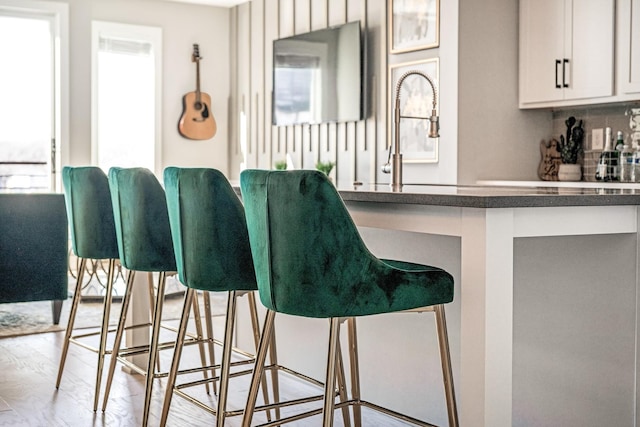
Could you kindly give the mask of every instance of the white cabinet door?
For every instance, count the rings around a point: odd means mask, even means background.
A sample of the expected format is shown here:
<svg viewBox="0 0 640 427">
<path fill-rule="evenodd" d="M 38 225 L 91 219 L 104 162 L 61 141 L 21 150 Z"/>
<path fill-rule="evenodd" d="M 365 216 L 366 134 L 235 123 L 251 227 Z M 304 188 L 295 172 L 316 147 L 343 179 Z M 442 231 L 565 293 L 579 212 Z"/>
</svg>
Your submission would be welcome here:
<svg viewBox="0 0 640 427">
<path fill-rule="evenodd" d="M 564 99 L 573 99 L 592 98 L 610 96 L 614 95 L 614 69 L 615 65 L 614 56 L 614 0 L 572 0 L 571 13 L 571 29 L 568 33 L 571 37 L 571 47 L 565 50 L 565 54 L 569 61 L 567 73 L 570 77 L 567 82 L 568 86 L 565 90 Z"/>
<path fill-rule="evenodd" d="M 520 55 L 519 59 L 520 77 L 520 103 L 531 103 L 558 100 L 563 99 L 563 93 L 560 87 L 561 83 L 562 63 L 557 63 L 564 58 L 565 5 L 563 0 L 520 0 Z"/>
<path fill-rule="evenodd" d="M 619 84 L 618 89 L 621 95 L 634 94 L 640 93 L 640 0 L 618 0 L 618 74 Z"/>
<path fill-rule="evenodd" d="M 571 101 L 590 98 L 609 97 L 614 94 L 614 9 L 615 0 L 520 0 L 520 105 L 535 104 L 539 107 L 566 105 Z"/>
</svg>

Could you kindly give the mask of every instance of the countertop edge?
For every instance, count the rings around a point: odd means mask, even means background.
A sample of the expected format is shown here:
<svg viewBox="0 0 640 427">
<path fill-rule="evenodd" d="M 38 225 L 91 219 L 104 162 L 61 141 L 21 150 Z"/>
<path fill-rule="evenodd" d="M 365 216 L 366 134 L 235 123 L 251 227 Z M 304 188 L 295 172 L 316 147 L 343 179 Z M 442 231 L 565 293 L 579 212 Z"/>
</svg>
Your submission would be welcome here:
<svg viewBox="0 0 640 427">
<path fill-rule="evenodd" d="M 616 206 L 640 205 L 640 189 L 606 188 L 568 189 L 548 187 L 532 187 L 525 190 L 521 187 L 471 186 L 446 186 L 447 193 L 440 192 L 444 186 L 423 186 L 415 190 L 408 189 L 401 192 L 393 192 L 386 186 L 377 186 L 372 190 L 365 187 L 347 188 L 337 188 L 339 193 L 345 203 L 372 203 L 472 208 L 487 209 L 512 208 L 565 207 Z M 234 191 L 241 197 L 240 185 L 233 184 Z"/>
<path fill-rule="evenodd" d="M 636 205 L 640 205 L 640 194 L 591 194 L 587 195 L 577 194 L 568 195 L 558 194 L 530 195 L 525 194 L 505 195 L 429 194 L 402 193 L 338 190 L 341 196 L 345 202 L 358 202 L 425 205 L 476 208 L 509 208 L 577 206 Z"/>
</svg>

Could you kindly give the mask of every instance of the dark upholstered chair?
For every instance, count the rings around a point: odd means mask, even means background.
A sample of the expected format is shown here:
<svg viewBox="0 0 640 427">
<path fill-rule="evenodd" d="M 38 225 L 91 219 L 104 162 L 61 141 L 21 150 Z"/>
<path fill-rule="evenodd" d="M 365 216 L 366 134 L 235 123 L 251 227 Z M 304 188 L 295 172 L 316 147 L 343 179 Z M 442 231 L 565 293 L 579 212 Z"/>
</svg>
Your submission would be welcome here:
<svg viewBox="0 0 640 427">
<path fill-rule="evenodd" d="M 376 406 L 360 399 L 355 317 L 417 309 L 435 310 L 450 426 L 458 426 L 443 305 L 452 301 L 454 285 L 451 275 L 439 268 L 399 261 L 377 259 L 365 246 L 339 194 L 325 175 L 317 171 L 278 171 L 246 170 L 241 173 L 241 188 L 260 297 L 268 312 L 262 335 L 268 337 L 273 327 L 275 312 L 312 318 L 329 318 L 331 323 L 328 361 L 323 412 L 323 426 L 332 426 L 335 400 L 334 388 L 341 318 L 348 318 L 352 380 L 352 395 L 349 404 L 353 406 L 356 426 L 361 424 L 360 407 L 364 405 L 375 410 Z M 243 422 L 245 427 L 250 425 L 262 371 L 263 362 L 269 342 L 263 339 L 260 344 Z"/>
<path fill-rule="evenodd" d="M 82 347 L 98 353 L 98 361 L 93 411 L 97 410 L 100 388 L 105 356 L 107 352 L 106 346 L 115 269 L 119 255 L 118 251 L 110 191 L 106 174 L 98 167 L 89 166 L 85 167 L 64 167 L 62 173 L 66 208 L 73 252 L 80 260 L 77 277 L 77 281 L 72 303 L 61 356 L 56 386 L 57 389 L 60 384 L 70 343 L 78 344 Z M 92 262 L 92 260 L 108 260 L 106 290 L 104 298 L 102 324 L 101 322 L 99 347 L 89 346 L 83 338 L 94 334 L 73 335 L 74 324 L 81 295 L 82 287 L 87 261 Z"/>
<path fill-rule="evenodd" d="M 109 182 L 112 200 L 120 262 L 129 272 L 122 304 L 122 309 L 116 333 L 106 386 L 104 394 L 103 411 L 107 404 L 116 362 L 120 361 L 131 368 L 146 375 L 146 382 L 143 418 L 143 425 L 147 424 L 149 417 L 153 380 L 163 374 L 155 370 L 159 348 L 170 348 L 173 344 L 166 346 L 159 343 L 166 274 L 177 270 L 168 216 L 165 193 L 158 180 L 152 172 L 143 168 L 113 168 L 109 170 Z M 143 370 L 126 359 L 130 349 L 121 349 L 121 343 L 136 272 L 158 273 L 157 295 L 155 297 L 155 306 L 151 321 L 151 335 L 148 350 L 149 355 L 147 369 Z M 200 325 L 199 311 L 193 310 L 196 315 L 196 326 Z M 201 354 L 203 365 L 205 360 L 201 344 Z M 201 327 L 197 333 L 201 337 Z M 133 353 L 140 350 L 132 348 Z M 198 307 L 197 302 L 193 307 Z"/>
<path fill-rule="evenodd" d="M 0 303 L 9 303 L 51 300 L 54 325 L 59 323 L 62 304 L 68 295 L 68 227 L 63 194 L 45 193 L 0 193 L 0 276 L 2 280 L 0 287 Z"/>
<path fill-rule="evenodd" d="M 247 295 L 256 347 L 260 334 L 254 292 L 257 288 L 243 206 L 233 189 L 223 174 L 213 169 L 168 167 L 164 172 L 164 182 L 179 279 L 187 288 L 172 366 L 169 375 L 160 426 L 165 426 L 173 394 L 185 395 L 184 388 L 190 384 L 175 385 L 182 351 L 192 296 L 196 291 L 215 292 L 228 292 L 228 297 L 220 379 L 220 391 L 216 408 L 209 408 L 216 416 L 216 426 L 223 427 L 227 416 L 237 414 L 227 410 L 227 401 L 236 312 L 236 301 L 239 296 Z M 239 364 L 245 365 L 252 357 L 245 352 Z M 267 401 L 266 387 L 262 387 Z M 208 406 L 204 401 L 199 405 Z M 276 382 L 273 390 L 277 390 Z"/>
</svg>

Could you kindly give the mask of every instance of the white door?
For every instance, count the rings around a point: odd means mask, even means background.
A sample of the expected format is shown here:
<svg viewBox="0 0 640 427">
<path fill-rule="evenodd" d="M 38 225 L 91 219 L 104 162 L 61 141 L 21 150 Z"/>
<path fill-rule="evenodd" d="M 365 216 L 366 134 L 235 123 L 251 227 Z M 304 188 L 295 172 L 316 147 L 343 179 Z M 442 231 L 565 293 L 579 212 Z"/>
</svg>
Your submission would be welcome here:
<svg viewBox="0 0 640 427">
<path fill-rule="evenodd" d="M 0 70 L 0 189 L 32 191 L 48 191 L 55 187 L 53 181 L 56 159 L 54 121 L 54 52 L 52 19 L 48 17 L 5 10 L 0 7 L 0 56 L 2 63 Z"/>
</svg>

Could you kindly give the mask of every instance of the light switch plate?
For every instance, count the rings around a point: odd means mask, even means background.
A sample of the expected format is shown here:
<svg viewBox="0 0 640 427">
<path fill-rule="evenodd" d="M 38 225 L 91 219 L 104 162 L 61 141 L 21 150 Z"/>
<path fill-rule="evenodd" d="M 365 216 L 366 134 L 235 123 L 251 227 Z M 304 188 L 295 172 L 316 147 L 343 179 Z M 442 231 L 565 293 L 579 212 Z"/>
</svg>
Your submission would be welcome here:
<svg viewBox="0 0 640 427">
<path fill-rule="evenodd" d="M 597 129 L 593 129 L 592 132 L 592 144 L 591 149 L 594 150 L 604 150 L 603 131 L 602 127 Z"/>
</svg>

